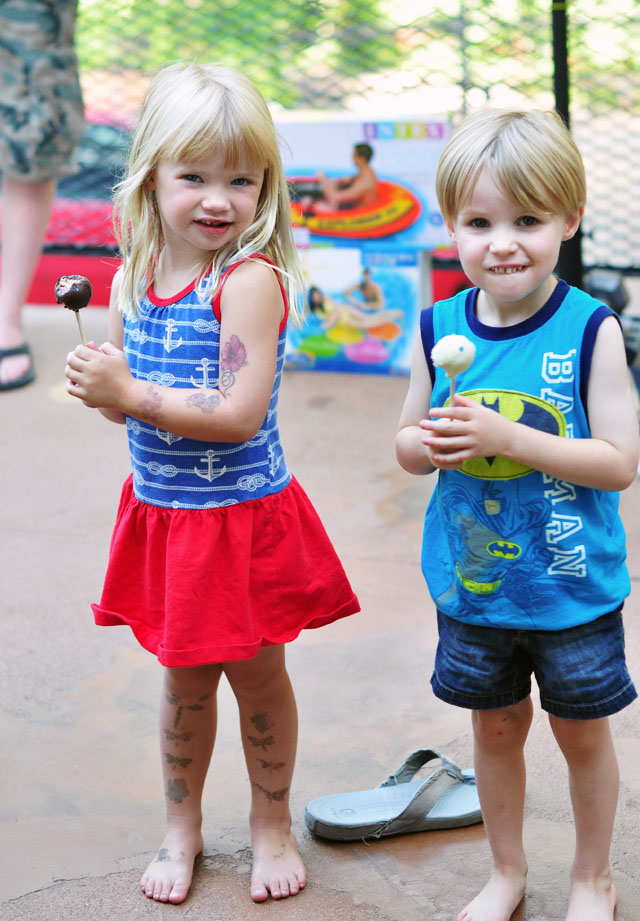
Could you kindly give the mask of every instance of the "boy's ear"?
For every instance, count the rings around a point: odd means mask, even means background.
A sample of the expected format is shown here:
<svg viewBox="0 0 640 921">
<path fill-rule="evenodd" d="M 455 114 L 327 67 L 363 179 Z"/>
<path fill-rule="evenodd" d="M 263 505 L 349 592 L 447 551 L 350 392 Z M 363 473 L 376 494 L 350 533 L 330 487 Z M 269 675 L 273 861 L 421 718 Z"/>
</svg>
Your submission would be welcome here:
<svg viewBox="0 0 640 921">
<path fill-rule="evenodd" d="M 445 226 L 451 238 L 452 242 L 456 243 L 455 242 L 456 238 L 455 235 L 455 231 L 453 225 L 445 221 Z"/>
<path fill-rule="evenodd" d="M 577 231 L 584 213 L 584 207 L 580 207 L 579 210 L 568 218 L 565 231 L 563 235 L 563 241 L 571 239 Z"/>
</svg>

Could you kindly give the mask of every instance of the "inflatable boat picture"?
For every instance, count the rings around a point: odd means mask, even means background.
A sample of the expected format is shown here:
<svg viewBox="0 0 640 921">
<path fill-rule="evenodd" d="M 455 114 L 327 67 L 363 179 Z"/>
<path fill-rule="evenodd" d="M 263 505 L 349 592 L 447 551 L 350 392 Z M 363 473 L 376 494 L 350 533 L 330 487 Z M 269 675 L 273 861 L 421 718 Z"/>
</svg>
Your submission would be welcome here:
<svg viewBox="0 0 640 921">
<path fill-rule="evenodd" d="M 313 234 L 324 236 L 364 239 L 385 237 L 410 227 L 421 214 L 421 205 L 416 196 L 405 187 L 395 182 L 378 180 L 376 200 L 368 206 L 344 207 L 333 210 L 321 199 L 319 185 L 313 176 L 288 177 L 291 200 L 292 224 L 296 227 L 305 227 Z"/>
</svg>

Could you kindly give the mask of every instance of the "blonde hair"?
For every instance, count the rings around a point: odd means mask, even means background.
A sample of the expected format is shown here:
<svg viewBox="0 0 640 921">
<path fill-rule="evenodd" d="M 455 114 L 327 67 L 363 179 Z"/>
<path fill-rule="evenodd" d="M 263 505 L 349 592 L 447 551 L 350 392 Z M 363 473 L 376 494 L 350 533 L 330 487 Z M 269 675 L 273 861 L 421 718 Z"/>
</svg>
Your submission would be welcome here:
<svg viewBox="0 0 640 921">
<path fill-rule="evenodd" d="M 486 169 L 511 198 L 525 209 L 570 217 L 583 208 L 586 200 L 586 184 L 583 162 L 578 149 L 563 121 L 557 113 L 538 110 L 528 111 L 500 109 L 483 109 L 465 118 L 447 144 L 440 158 L 436 178 L 436 191 L 441 211 L 446 223 L 453 224 L 458 213 L 471 196 L 481 171 Z"/>
<path fill-rule="evenodd" d="M 302 316 L 301 297 L 304 285 L 292 233 L 289 197 L 275 128 L 265 101 L 253 83 L 241 74 L 221 64 L 172 64 L 159 72 L 150 84 L 144 97 L 131 145 L 126 176 L 116 187 L 114 193 L 114 227 L 123 262 L 118 308 L 125 314 L 138 314 L 141 296 L 154 280 L 158 256 L 165 242 L 153 190 L 147 187 L 150 176 L 161 160 L 197 162 L 220 150 L 224 152 L 225 165 L 233 169 L 242 161 L 265 170 L 254 222 L 241 236 L 204 260 L 197 291 L 203 299 L 210 298 L 219 287 L 222 270 L 231 263 L 261 252 L 275 263 L 287 292 L 291 316 L 298 322 Z"/>
</svg>

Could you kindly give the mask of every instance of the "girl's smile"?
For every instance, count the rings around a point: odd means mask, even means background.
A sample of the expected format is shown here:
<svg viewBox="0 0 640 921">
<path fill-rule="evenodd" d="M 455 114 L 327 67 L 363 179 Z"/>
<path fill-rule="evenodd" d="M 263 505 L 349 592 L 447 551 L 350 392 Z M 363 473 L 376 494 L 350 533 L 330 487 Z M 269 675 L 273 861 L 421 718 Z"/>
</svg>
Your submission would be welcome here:
<svg viewBox="0 0 640 921">
<path fill-rule="evenodd" d="M 255 218 L 264 176 L 264 168 L 242 161 L 232 168 L 226 162 L 224 151 L 219 151 L 204 160 L 192 162 L 161 160 L 148 182 L 155 193 L 168 256 L 173 260 L 182 258 L 191 265 L 236 239 L 251 226 Z"/>
</svg>

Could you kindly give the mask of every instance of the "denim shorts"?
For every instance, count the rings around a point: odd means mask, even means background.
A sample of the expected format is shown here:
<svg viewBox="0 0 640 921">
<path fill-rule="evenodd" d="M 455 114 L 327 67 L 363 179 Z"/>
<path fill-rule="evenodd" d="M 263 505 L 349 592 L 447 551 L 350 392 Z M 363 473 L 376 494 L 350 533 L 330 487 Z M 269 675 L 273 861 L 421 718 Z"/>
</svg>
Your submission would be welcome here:
<svg viewBox="0 0 640 921">
<path fill-rule="evenodd" d="M 554 631 L 521 630 L 472 625 L 451 618 L 438 611 L 439 641 L 431 684 L 435 695 L 446 702 L 468 709 L 485 710 L 509 707 L 528 697 L 531 691 L 531 674 L 536 676 L 542 708 L 557 717 L 576 720 L 598 719 L 618 712 L 636 698 L 637 693 L 626 667 L 621 608 L 580 626 Z"/>
</svg>

